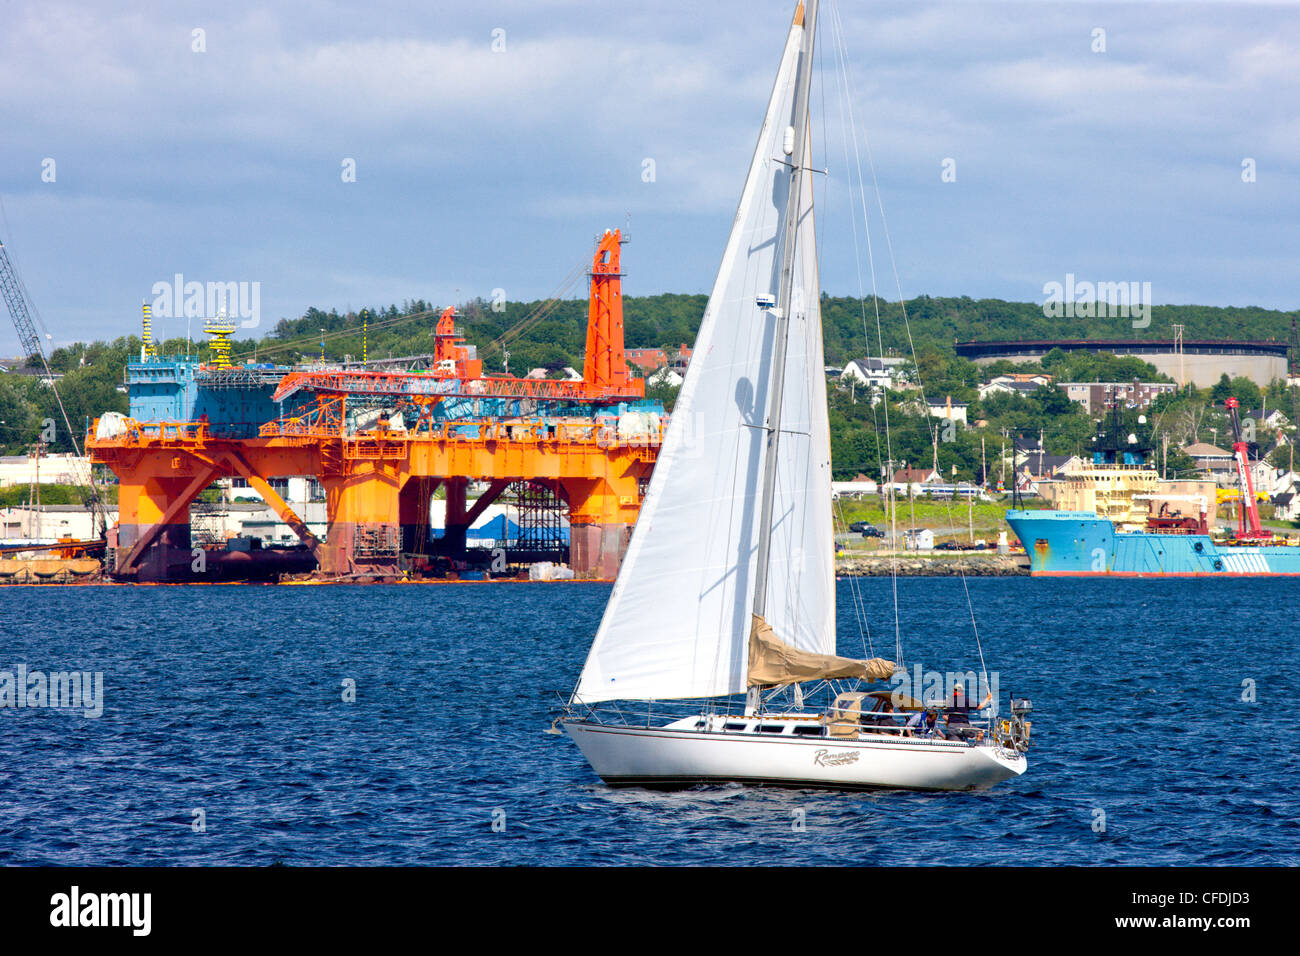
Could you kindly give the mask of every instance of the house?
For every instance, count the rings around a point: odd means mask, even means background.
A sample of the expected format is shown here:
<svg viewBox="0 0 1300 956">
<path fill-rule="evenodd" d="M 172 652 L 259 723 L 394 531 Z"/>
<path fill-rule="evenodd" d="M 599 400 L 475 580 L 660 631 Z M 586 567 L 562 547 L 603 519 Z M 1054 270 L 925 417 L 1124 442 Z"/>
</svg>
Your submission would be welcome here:
<svg viewBox="0 0 1300 956">
<path fill-rule="evenodd" d="M 1077 470 L 1084 462 L 1078 455 L 1050 455 L 1039 449 L 1028 452 L 1018 453 L 1016 459 L 1019 472 L 1030 475 L 1032 480 L 1037 481 L 1050 480 L 1059 475 Z"/>
<path fill-rule="evenodd" d="M 895 387 L 897 381 L 901 379 L 904 359 L 891 357 L 882 358 L 866 357 L 852 360 L 846 364 L 840 374 L 841 383 L 847 386 L 851 383 L 861 386 L 866 385 L 884 389 Z"/>
<path fill-rule="evenodd" d="M 90 459 L 69 454 L 43 454 L 38 458 L 34 455 L 0 456 L 0 487 L 19 485 L 28 485 L 39 477 L 39 482 L 47 484 L 84 484 L 90 471 Z"/>
<path fill-rule="evenodd" d="M 625 362 L 641 370 L 646 375 L 665 367 L 671 367 L 682 373 L 690 359 L 693 350 L 689 345 L 683 344 L 676 350 L 667 350 L 660 348 L 629 348 L 624 350 Z"/>
<path fill-rule="evenodd" d="M 1277 409 L 1270 411 L 1263 409 L 1256 409 L 1245 413 L 1242 421 L 1249 420 L 1256 422 L 1257 426 L 1267 426 L 1271 429 L 1281 429 L 1290 426 L 1290 420 Z"/>
<path fill-rule="evenodd" d="M 317 478 L 306 476 L 289 476 L 267 478 L 268 485 L 287 502 L 300 502 L 324 500 L 325 496 L 324 489 Z M 227 497 L 233 501 L 263 501 L 261 494 L 249 484 L 248 480 L 240 476 L 235 476 L 227 479 L 219 479 L 215 484 L 225 486 Z"/>
<path fill-rule="evenodd" d="M 1257 486 L 1257 490 L 1265 491 L 1271 494 L 1277 494 L 1300 489 L 1300 474 L 1293 471 L 1282 469 L 1276 471 L 1267 485 Z"/>
<path fill-rule="evenodd" d="M 1090 415 L 1100 415 L 1109 403 L 1116 400 L 1125 409 L 1146 409 L 1160 394 L 1176 392 L 1178 386 L 1173 383 L 1145 383 L 1135 380 L 1131 383 L 1115 382 L 1084 382 L 1060 383 L 1060 387 L 1065 390 L 1067 397 L 1082 404 Z"/>
<path fill-rule="evenodd" d="M 938 471 L 932 468 L 903 468 L 894 472 L 891 480 L 891 484 L 920 484 L 935 483 L 941 481 L 942 477 Z"/>
<path fill-rule="evenodd" d="M 927 486 L 937 484 L 943 481 L 942 475 L 936 470 L 932 468 L 903 468 L 894 472 L 886 490 L 891 490 L 896 494 L 913 496 L 925 493 Z"/>
<path fill-rule="evenodd" d="M 1248 461 L 1248 471 L 1250 475 L 1251 485 L 1256 492 L 1265 492 L 1276 483 L 1280 471 L 1265 459 Z"/>
<path fill-rule="evenodd" d="M 983 399 L 992 394 L 1018 394 L 1022 396 L 1027 396 L 1043 386 L 1050 384 L 1053 376 L 1045 373 L 1010 373 L 993 377 L 989 381 L 978 386 L 979 397 Z"/>
<path fill-rule="evenodd" d="M 1218 485 L 1235 485 L 1237 480 L 1234 456 L 1232 452 L 1208 443 L 1198 442 L 1181 448 L 1182 452 L 1195 461 L 1198 471 L 1215 479 Z"/>
<path fill-rule="evenodd" d="M 832 481 L 832 498 L 849 497 L 861 497 L 867 495 L 874 495 L 879 491 L 878 483 L 865 475 L 859 474 L 852 481 L 838 482 Z"/>
<path fill-rule="evenodd" d="M 625 349 L 625 361 L 647 374 L 667 365 L 670 359 L 663 349 L 654 348 Z"/>
<path fill-rule="evenodd" d="M 934 534 L 931 529 L 919 528 L 914 528 L 903 531 L 904 550 L 928 551 L 934 549 Z"/>
<path fill-rule="evenodd" d="M 1300 519 L 1300 476 L 1291 471 L 1278 471 L 1271 489 L 1270 500 L 1274 507 L 1275 517 L 1280 520 L 1292 521 Z"/>
<path fill-rule="evenodd" d="M 1273 495 L 1270 500 L 1274 507 L 1274 517 L 1281 520 L 1294 521 L 1300 516 L 1300 496 L 1294 490 Z"/>
<path fill-rule="evenodd" d="M 1040 447 L 1029 451 L 1017 451 L 1015 460 L 1016 464 L 1016 487 L 1023 492 L 1031 494 L 1041 494 L 1050 499 L 1054 495 L 1048 489 L 1051 484 L 1060 480 L 1084 467 L 1086 463 L 1079 455 L 1053 455 L 1045 453 Z"/>
<path fill-rule="evenodd" d="M 967 413 L 968 403 L 953 402 L 950 396 L 942 401 L 927 399 L 926 403 L 931 417 L 967 424 Z"/>
<path fill-rule="evenodd" d="M 652 386 L 659 387 L 680 387 L 684 381 L 684 374 L 669 366 L 664 366 L 647 378 L 647 383 Z"/>
</svg>

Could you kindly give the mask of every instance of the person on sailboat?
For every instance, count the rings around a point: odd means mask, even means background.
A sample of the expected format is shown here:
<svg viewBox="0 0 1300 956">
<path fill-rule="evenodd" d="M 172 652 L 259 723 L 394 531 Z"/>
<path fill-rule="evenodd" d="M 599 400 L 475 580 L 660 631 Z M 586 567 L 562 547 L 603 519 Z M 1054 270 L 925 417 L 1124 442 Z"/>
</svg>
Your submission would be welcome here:
<svg viewBox="0 0 1300 956">
<path fill-rule="evenodd" d="M 969 716 L 972 709 L 965 701 L 963 688 L 959 685 L 954 688 L 952 703 L 945 708 L 946 714 L 947 736 L 952 739 L 963 739 L 969 736 L 974 736 L 976 732 L 970 721 Z M 982 710 L 991 700 L 991 694 L 977 709 Z"/>
<path fill-rule="evenodd" d="M 917 710 L 906 722 L 903 732 L 903 736 L 911 737 L 918 733 L 925 716 L 925 710 Z"/>
</svg>

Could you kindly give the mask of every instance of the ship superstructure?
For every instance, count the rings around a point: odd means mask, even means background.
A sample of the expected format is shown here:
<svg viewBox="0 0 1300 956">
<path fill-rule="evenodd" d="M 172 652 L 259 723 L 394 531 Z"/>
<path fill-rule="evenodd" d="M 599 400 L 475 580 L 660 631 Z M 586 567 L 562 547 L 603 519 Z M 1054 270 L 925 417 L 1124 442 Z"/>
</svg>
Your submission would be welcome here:
<svg viewBox="0 0 1300 956">
<path fill-rule="evenodd" d="M 1247 504 L 1240 508 L 1237 532 L 1229 536 L 1215 532 L 1216 498 L 1213 481 L 1166 481 L 1153 465 L 1153 447 L 1145 420 L 1139 417 L 1137 429 L 1126 430 L 1120 409 L 1114 405 L 1090 445 L 1091 461 L 1062 478 L 1052 510 L 1008 510 L 1007 521 L 1026 549 L 1032 575 L 1049 576 L 1123 575 L 1143 576 L 1300 575 L 1300 548 L 1261 529 L 1240 434 L 1234 448 L 1241 485 L 1236 496 Z M 1235 422 L 1235 400 L 1230 399 L 1229 411 Z"/>
</svg>

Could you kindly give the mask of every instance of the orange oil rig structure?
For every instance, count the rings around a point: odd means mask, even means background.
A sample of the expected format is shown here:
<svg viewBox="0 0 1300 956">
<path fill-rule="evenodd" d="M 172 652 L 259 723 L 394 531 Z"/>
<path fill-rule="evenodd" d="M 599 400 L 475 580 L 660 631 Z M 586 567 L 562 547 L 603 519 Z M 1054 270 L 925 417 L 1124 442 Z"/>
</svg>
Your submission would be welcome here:
<svg viewBox="0 0 1300 956">
<path fill-rule="evenodd" d="M 376 370 L 351 365 L 285 366 L 230 363 L 229 339 L 234 323 L 208 323 L 216 362 L 159 357 L 147 329 L 140 359 L 126 368 L 131 413 L 96 418 L 86 439 L 90 456 L 114 471 L 119 483 L 119 521 L 107 536 L 106 571 L 117 579 L 144 581 L 192 581 L 219 567 L 225 576 L 263 576 L 315 569 L 320 576 L 340 580 L 394 580 L 429 570 L 430 502 L 439 490 L 446 501 L 445 530 L 434 544 L 437 554 L 453 561 L 465 551 L 467 530 L 506 489 L 524 482 L 550 493 L 567 508 L 569 563 L 577 577 L 610 578 L 617 574 L 667 422 L 661 405 L 644 397 L 644 381 L 629 375 L 624 353 L 619 231 L 607 230 L 598 242 L 591 268 L 585 365 L 581 381 L 484 375 L 476 351 L 457 331 L 452 307 L 438 316 L 431 366 L 421 371 Z M 302 542 L 294 549 L 202 555 L 190 538 L 190 506 L 203 490 L 226 476 L 244 478 Z M 272 485 L 272 478 L 314 476 L 325 491 L 326 534 L 319 538 Z"/>
</svg>

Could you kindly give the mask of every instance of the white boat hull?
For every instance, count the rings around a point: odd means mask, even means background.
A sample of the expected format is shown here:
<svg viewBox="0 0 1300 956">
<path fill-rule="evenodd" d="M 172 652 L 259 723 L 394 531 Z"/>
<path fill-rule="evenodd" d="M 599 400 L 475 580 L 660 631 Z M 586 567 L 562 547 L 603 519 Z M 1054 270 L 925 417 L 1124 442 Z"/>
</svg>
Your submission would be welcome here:
<svg viewBox="0 0 1300 956">
<path fill-rule="evenodd" d="M 600 724 L 573 719 L 563 725 L 601 779 L 610 785 L 673 788 L 702 783 L 734 782 L 763 785 L 855 789 L 982 790 L 1023 773 L 1028 763 L 1023 755 L 986 744 L 868 734 L 856 738 L 767 736 L 753 734 Z"/>
</svg>

